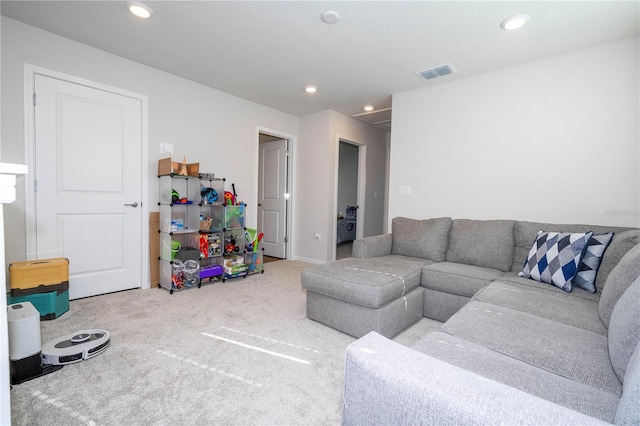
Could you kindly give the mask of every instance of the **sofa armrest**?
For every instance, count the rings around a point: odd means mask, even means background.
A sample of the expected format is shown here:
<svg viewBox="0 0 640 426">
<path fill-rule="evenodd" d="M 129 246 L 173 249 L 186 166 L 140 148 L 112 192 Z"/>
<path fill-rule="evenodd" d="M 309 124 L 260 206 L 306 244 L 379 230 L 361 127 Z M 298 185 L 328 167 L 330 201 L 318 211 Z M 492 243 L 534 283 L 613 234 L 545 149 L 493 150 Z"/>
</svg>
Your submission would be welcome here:
<svg viewBox="0 0 640 426">
<path fill-rule="evenodd" d="M 545 400 L 501 383 L 493 381 L 389 340 L 374 331 L 348 346 L 346 353 L 344 399 L 342 425 L 398 425 L 402 424 L 421 425 L 442 425 L 533 424 L 558 425 L 593 424 L 607 424 L 597 419 Z"/>
<path fill-rule="evenodd" d="M 392 250 L 392 234 L 384 234 L 382 235 L 372 236 L 359 239 L 354 241 L 352 249 L 352 257 L 357 258 L 370 258 L 390 255 Z"/>
</svg>

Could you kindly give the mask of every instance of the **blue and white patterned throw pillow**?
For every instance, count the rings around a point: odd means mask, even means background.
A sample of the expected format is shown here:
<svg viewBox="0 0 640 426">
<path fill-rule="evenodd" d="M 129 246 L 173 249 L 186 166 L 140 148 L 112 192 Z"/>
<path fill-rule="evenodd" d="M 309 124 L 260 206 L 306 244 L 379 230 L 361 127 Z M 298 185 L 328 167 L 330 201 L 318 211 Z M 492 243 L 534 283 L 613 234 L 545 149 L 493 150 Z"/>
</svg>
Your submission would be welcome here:
<svg viewBox="0 0 640 426">
<path fill-rule="evenodd" d="M 593 235 L 589 240 L 577 273 L 573 281 L 574 285 L 592 293 L 596 293 L 596 288 L 595 283 L 598 270 L 602 261 L 603 255 L 613 238 L 615 232 L 610 232 L 606 234 Z"/>
<path fill-rule="evenodd" d="M 523 271 L 518 274 L 519 276 L 554 285 L 567 292 L 572 290 L 571 284 L 576 274 L 587 243 L 593 232 L 581 233 L 564 233 L 539 231 L 523 267 Z"/>
</svg>

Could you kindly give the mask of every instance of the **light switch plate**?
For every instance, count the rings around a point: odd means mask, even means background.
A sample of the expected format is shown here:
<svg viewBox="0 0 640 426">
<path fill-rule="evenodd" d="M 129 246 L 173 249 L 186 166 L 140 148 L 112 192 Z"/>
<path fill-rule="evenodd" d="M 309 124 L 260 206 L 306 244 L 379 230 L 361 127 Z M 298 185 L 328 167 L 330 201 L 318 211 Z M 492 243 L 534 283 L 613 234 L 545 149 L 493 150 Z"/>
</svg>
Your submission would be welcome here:
<svg viewBox="0 0 640 426">
<path fill-rule="evenodd" d="M 174 145 L 169 143 L 160 143 L 160 153 L 165 154 L 173 154 L 174 150 Z"/>
</svg>

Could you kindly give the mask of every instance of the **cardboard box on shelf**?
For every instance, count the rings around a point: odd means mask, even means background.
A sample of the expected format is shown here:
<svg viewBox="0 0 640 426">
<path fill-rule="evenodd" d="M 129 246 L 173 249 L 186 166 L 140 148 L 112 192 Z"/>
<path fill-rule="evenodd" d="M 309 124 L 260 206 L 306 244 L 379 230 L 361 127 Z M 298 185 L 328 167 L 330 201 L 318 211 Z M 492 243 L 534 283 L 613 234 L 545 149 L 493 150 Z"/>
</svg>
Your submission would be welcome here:
<svg viewBox="0 0 640 426">
<path fill-rule="evenodd" d="M 173 161 L 171 158 L 166 158 L 158 160 L 158 176 L 161 176 L 173 174 L 180 174 L 182 167 L 182 163 Z M 199 176 L 199 163 L 187 163 L 187 176 Z"/>
</svg>

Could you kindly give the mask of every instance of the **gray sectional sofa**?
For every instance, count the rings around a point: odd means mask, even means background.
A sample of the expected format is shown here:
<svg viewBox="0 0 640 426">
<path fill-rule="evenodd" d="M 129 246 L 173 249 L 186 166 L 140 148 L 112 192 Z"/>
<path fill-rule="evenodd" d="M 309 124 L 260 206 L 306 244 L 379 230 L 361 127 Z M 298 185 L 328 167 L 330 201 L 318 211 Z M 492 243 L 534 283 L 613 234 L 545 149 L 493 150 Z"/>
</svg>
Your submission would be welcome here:
<svg viewBox="0 0 640 426">
<path fill-rule="evenodd" d="M 586 225 L 567 225 L 504 220 L 484 221 L 443 218 L 424 220 L 397 218 L 392 222 L 392 233 L 355 241 L 352 258 L 309 268 L 302 273 L 302 285 L 307 291 L 307 317 L 360 338 L 347 349 L 343 417 L 343 424 L 640 424 L 640 230 Z M 574 286 L 569 293 L 555 286 L 519 276 L 539 230 L 576 233 L 591 231 L 595 234 L 616 233 L 604 254 L 595 281 L 595 293 Z M 429 333 L 411 349 L 389 339 L 424 316 L 443 322 L 440 332 Z"/>
</svg>

